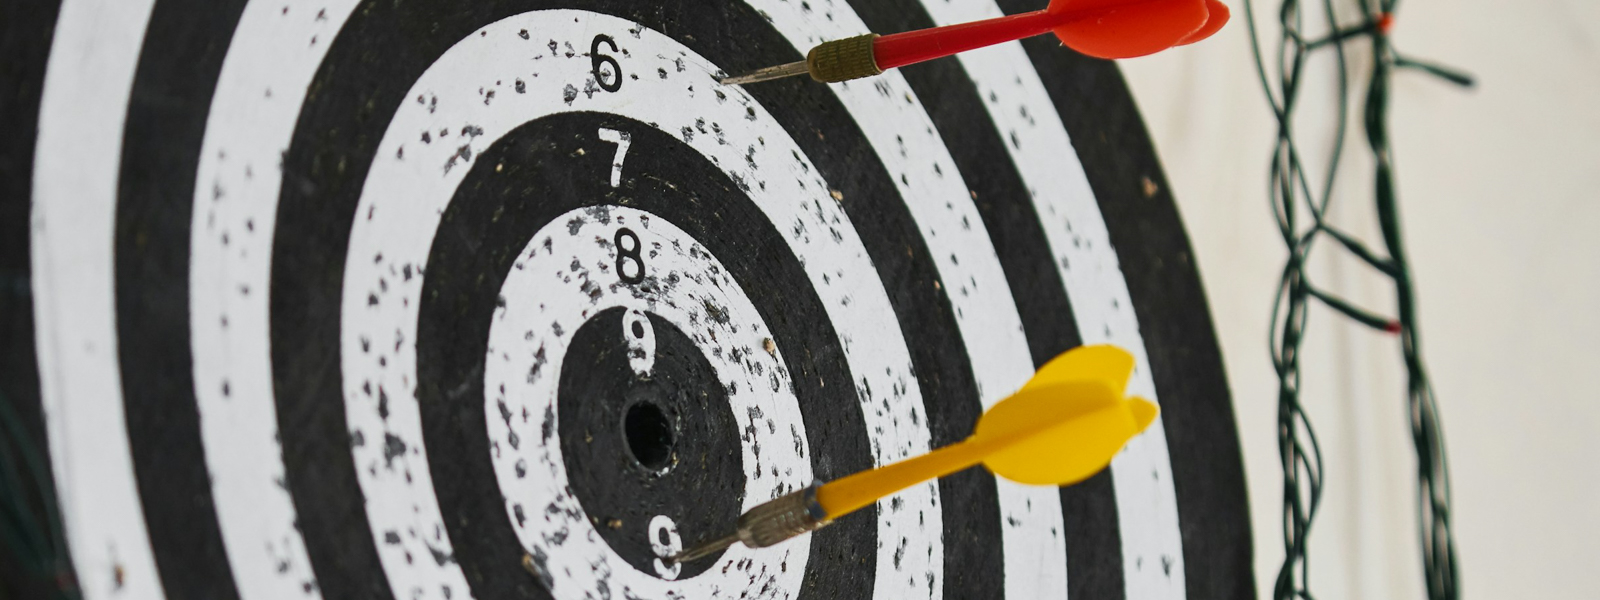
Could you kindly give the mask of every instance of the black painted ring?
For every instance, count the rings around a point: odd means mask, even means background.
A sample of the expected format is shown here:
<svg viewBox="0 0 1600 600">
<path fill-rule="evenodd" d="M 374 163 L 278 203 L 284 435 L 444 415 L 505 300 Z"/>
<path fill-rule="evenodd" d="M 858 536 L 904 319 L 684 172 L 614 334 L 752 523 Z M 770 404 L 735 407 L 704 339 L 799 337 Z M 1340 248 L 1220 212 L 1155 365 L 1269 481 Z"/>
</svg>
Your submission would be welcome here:
<svg viewBox="0 0 1600 600">
<path fill-rule="evenodd" d="M 163 585 L 175 597 L 237 598 L 210 500 L 195 411 L 187 323 L 187 241 L 196 161 L 209 99 L 243 1 L 191 4 L 172 0 L 156 2 L 129 105 L 118 206 L 117 312 L 130 440 L 142 498 Z M 1025 44 L 1073 136 L 1117 247 L 1146 337 L 1171 443 L 1191 598 L 1230 597 L 1249 587 L 1249 547 L 1236 440 L 1215 344 L 1182 230 L 1153 152 L 1114 66 L 1061 51 L 1044 39 Z M 364 170 L 363 120 L 394 107 L 383 86 L 403 86 L 446 45 L 499 16 L 546 6 L 544 2 L 490 2 L 466 7 L 436 3 L 402 14 L 371 1 L 356 11 L 380 16 L 351 20 L 315 84 L 324 98 L 307 106 L 284 187 L 338 192 L 350 181 L 323 171 L 344 158 Z M 346 452 L 342 419 L 303 399 L 284 399 L 284 392 L 320 389 L 327 365 L 337 361 L 337 345 L 297 345 L 303 336 L 274 334 L 274 361 L 280 364 L 279 419 L 287 433 L 285 455 L 294 465 L 289 476 L 305 526 L 321 541 L 311 554 L 328 597 L 391 597 L 375 562 L 339 549 L 344 542 L 371 543 L 348 464 L 320 460 Z M 1014 172 L 994 158 L 1002 137 L 980 118 L 979 97 L 957 67 L 948 61 L 906 71 L 985 209 L 984 218 L 1011 281 L 1037 282 L 1038 288 L 1015 292 L 1022 313 L 1054 316 L 1025 323 L 1037 359 L 1077 344 L 1067 305 L 1052 288 L 1051 267 L 1027 254 L 1038 239 Z M 741 3 L 718 15 L 676 7 L 577 2 L 570 4 L 623 16 L 666 32 L 734 70 L 798 58 Z M 756 93 L 846 194 L 884 190 L 873 167 L 853 173 L 862 156 L 870 156 L 847 121 L 818 120 L 817 113 L 844 114 L 832 97 L 797 85 L 775 84 Z M 1114 531 L 1070 516 L 1113 512 L 1107 479 L 1096 492 L 1078 488 L 1065 492 L 1070 552 L 1092 551 L 1088 558 L 1070 554 L 1073 593 L 1121 597 L 1120 580 L 1106 587 L 1094 582 L 1121 578 Z M 275 296 L 272 319 L 286 328 L 327 324 L 338 296 Z M 897 0 L 856 6 L 873 30 L 911 29 L 931 24 L 915 2 Z M 26 376 L 0 378 L 35 421 L 39 419 L 30 334 L 15 336 L 24 365 L 5 366 Z M 24 110 L 0 116 L 24 120 L 0 147 L 26 173 L 35 133 L 27 124 L 38 101 L 37 86 L 21 96 Z M 337 279 L 342 257 L 336 252 L 275 256 L 321 286 Z M 5 224 L 11 240 L 27 239 L 27 177 L 6 180 Z M 21 32 L 45 49 L 51 27 L 26 17 L 0 27 Z M 968 425 L 964 417 L 931 415 L 938 444 Z M 326 224 L 309 219 L 314 234 L 348 235 L 350 214 Z M 25 56 L 23 81 L 42 80 L 44 55 Z M 1 313 L 30 333 L 32 310 L 26 303 Z M 2 265 L 27 272 L 26 249 L 8 248 Z M 917 322 L 906 298 L 894 296 L 901 325 Z M 957 505 L 950 488 L 982 489 L 979 481 L 944 486 L 948 510 Z M 872 247 L 875 261 L 899 252 L 892 241 Z M 953 362 L 921 356 L 919 374 Z M 968 414 L 958 381 L 948 404 Z M 1009 13 L 1035 8 L 1023 0 L 1002 0 Z M 947 560 L 982 566 L 985 558 L 947 554 Z M 979 529 L 945 539 L 994 540 Z M 928 281 L 914 269 L 901 270 L 918 285 Z M 965 587 L 952 576 L 945 589 L 952 595 Z M 813 121 L 829 142 L 811 141 Z M 1145 177 L 1159 190 L 1153 197 L 1142 190 Z M 38 12 L 53 21 L 54 9 L 42 2 Z M 430 32 L 413 31 L 416 22 L 439 26 Z M 852 218 L 861 223 L 874 209 L 861 208 Z"/>
<path fill-rule="evenodd" d="M 496 141 L 475 163 L 452 199 L 429 257 L 430 270 L 425 277 L 418 334 L 419 396 L 435 486 L 457 556 L 478 597 L 508 597 L 527 592 L 528 575 L 506 556 L 518 557 L 521 547 L 507 520 L 489 456 L 483 384 L 485 346 L 503 281 L 536 232 L 573 209 L 620 204 L 659 215 L 690 234 L 715 255 L 754 302 L 778 347 L 798 349 L 784 354 L 797 396 L 806 400 L 805 420 L 810 456 L 829 456 L 829 462 L 816 464 L 819 476 L 836 477 L 870 465 L 869 447 L 838 339 L 799 263 L 777 231 L 722 171 L 677 139 L 646 124 L 615 115 L 564 113 L 533 120 Z M 870 555 L 876 541 L 871 518 L 865 519 L 818 534 L 807 569 L 821 578 L 852 580 L 871 567 L 854 559 Z M 596 153 L 575 160 L 575 149 L 595 146 L 595 132 L 601 127 L 631 132 L 633 147 L 623 188 L 609 187 L 610 157 Z M 659 499 L 651 504 L 684 516 L 692 513 L 693 497 Z M 643 561 L 640 550 L 613 542 L 613 548 L 636 565 Z M 707 520 L 697 528 L 680 530 L 687 538 L 714 534 Z M 595 489 L 574 483 L 574 494 L 591 494 Z"/>
</svg>

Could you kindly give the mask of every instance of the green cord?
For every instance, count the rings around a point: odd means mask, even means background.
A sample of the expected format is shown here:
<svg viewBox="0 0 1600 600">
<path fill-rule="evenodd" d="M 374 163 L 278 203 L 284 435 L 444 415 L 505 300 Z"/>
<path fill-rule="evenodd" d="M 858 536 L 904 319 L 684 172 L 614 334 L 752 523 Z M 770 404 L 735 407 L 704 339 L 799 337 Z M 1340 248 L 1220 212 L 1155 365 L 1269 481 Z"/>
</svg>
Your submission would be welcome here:
<svg viewBox="0 0 1600 600">
<path fill-rule="evenodd" d="M 1459 599 L 1454 543 L 1451 531 L 1449 477 L 1436 401 L 1421 359 L 1412 278 L 1402 242 L 1388 129 L 1389 90 L 1394 68 L 1414 68 L 1465 86 L 1473 85 L 1471 77 L 1446 67 L 1400 57 L 1385 30 L 1397 4 L 1396 0 L 1366 0 L 1362 6 L 1362 25 L 1337 29 L 1321 39 L 1308 39 L 1303 33 L 1304 15 L 1299 0 L 1283 0 L 1279 6 L 1278 85 L 1274 88 L 1261 47 L 1251 0 L 1244 2 L 1257 72 L 1279 128 L 1269 172 L 1269 193 L 1280 232 L 1289 254 L 1280 278 L 1272 312 L 1273 327 L 1268 341 L 1279 381 L 1277 430 L 1283 479 L 1283 523 L 1285 558 L 1274 583 L 1274 600 L 1311 599 L 1308 539 L 1323 493 L 1323 461 L 1316 435 L 1301 403 L 1300 351 L 1308 319 L 1307 302 L 1314 300 L 1351 319 L 1377 329 L 1398 333 L 1408 377 L 1408 411 L 1418 462 L 1418 508 L 1425 583 L 1430 600 Z M 1363 123 L 1375 162 L 1375 202 L 1387 256 L 1381 255 L 1325 220 L 1342 157 L 1352 95 L 1344 42 L 1369 39 L 1374 58 L 1365 101 Z M 1324 182 L 1314 194 L 1296 141 L 1293 120 L 1309 53 L 1332 48 L 1337 60 L 1338 116 Z M 1383 317 L 1313 285 L 1306 270 L 1313 245 L 1323 235 L 1395 283 L 1398 318 Z M 1320 8 L 1329 23 L 1339 23 L 1332 0 L 1322 0 Z M 1310 224 L 1302 223 L 1301 209 L 1309 216 Z"/>
<path fill-rule="evenodd" d="M 35 441 L 26 432 L 20 418 L 4 393 L 0 393 L 0 540 L 19 561 L 24 571 L 56 588 L 56 597 L 70 600 L 80 598 L 73 580 L 65 536 L 59 516 L 57 502 L 50 484 L 50 470 Z"/>
</svg>

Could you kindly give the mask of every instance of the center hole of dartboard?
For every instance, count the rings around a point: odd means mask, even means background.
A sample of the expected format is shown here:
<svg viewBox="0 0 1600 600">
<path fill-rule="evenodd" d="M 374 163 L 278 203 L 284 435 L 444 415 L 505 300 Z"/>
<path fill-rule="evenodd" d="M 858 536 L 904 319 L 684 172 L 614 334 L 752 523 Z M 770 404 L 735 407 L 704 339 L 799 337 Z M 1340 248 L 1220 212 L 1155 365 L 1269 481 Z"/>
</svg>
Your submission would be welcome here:
<svg viewBox="0 0 1600 600">
<path fill-rule="evenodd" d="M 664 411 L 652 402 L 639 402 L 628 408 L 624 416 L 623 425 L 623 432 L 629 452 L 639 465 L 650 471 L 660 471 L 668 467 L 671 459 L 674 441 L 671 423 Z"/>
</svg>

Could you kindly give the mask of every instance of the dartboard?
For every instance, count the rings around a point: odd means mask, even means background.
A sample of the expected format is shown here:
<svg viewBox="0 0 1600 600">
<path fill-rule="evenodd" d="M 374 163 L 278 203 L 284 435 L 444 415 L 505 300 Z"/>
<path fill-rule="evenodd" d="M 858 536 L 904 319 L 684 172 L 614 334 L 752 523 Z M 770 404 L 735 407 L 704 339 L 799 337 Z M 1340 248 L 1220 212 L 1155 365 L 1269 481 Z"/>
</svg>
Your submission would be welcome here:
<svg viewBox="0 0 1600 600">
<path fill-rule="evenodd" d="M 6 19 L 3 241 L 6 394 L 45 445 L 75 578 L 86 598 L 188 599 L 1251 598 L 1250 541 L 1237 437 L 1215 340 L 1187 240 L 1139 116 L 1116 67 L 1035 38 L 835 86 L 798 79 L 731 87 L 718 76 L 796 60 L 812 45 L 869 31 L 898 32 L 1039 8 L 1027 0 L 662 0 L 71 0 L 21 2 Z M 680 566 L 660 558 L 727 530 L 742 510 L 795 490 L 965 439 L 978 416 L 1060 352 L 1090 343 L 1117 344 L 1138 359 L 1129 392 L 1158 401 L 1163 416 L 1098 476 L 1070 488 L 1020 486 L 976 469 L 912 488 L 821 530 L 766 549 L 741 547 Z"/>
</svg>

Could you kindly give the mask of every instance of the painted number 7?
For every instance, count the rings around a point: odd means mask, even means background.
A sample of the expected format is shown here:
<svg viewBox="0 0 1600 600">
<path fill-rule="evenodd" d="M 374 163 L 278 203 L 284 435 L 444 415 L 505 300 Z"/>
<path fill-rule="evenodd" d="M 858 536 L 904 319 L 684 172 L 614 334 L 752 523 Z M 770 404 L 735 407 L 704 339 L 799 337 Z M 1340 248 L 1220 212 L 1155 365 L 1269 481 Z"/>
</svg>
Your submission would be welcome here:
<svg viewBox="0 0 1600 600">
<path fill-rule="evenodd" d="M 610 177 L 610 185 L 617 188 L 620 184 L 622 170 L 626 153 L 631 142 L 631 137 L 629 133 L 601 127 L 598 131 L 598 135 L 601 140 L 616 144 L 617 148 L 612 165 Z"/>
</svg>

